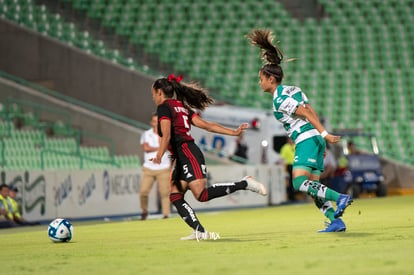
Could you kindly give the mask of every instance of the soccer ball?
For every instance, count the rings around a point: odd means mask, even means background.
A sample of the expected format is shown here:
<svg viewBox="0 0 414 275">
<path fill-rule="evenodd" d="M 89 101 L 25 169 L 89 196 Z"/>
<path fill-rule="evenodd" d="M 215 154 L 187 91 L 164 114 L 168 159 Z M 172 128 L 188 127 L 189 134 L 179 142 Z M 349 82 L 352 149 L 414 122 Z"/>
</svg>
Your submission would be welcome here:
<svg viewBox="0 0 414 275">
<path fill-rule="evenodd" d="M 67 219 L 57 218 L 50 223 L 48 229 L 48 235 L 50 239 L 54 242 L 68 242 L 72 239 L 73 235 L 73 227 L 72 225 Z"/>
</svg>

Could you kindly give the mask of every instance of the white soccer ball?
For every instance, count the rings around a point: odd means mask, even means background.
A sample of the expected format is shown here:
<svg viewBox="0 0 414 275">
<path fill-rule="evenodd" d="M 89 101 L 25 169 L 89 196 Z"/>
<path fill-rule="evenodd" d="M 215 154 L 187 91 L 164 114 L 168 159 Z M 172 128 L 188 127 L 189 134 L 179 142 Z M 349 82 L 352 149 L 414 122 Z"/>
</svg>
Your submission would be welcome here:
<svg viewBox="0 0 414 275">
<path fill-rule="evenodd" d="M 48 229 L 48 235 L 50 239 L 54 242 L 68 242 L 72 239 L 73 235 L 73 227 L 71 223 L 66 219 L 61 218 L 57 218 L 50 223 Z"/>
</svg>

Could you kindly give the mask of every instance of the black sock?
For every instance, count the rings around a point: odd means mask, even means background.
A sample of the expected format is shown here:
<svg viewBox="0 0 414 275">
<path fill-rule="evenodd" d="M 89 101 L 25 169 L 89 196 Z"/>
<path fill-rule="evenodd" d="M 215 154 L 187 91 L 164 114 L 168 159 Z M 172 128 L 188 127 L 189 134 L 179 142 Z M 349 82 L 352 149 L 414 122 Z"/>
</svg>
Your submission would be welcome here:
<svg viewBox="0 0 414 275">
<path fill-rule="evenodd" d="M 231 183 L 218 183 L 211 186 L 206 189 L 203 190 L 198 199 L 198 200 L 202 202 L 211 200 L 212 199 L 220 197 L 225 196 L 239 190 L 245 190 L 247 186 L 247 182 L 243 180 L 243 181 Z"/>
<path fill-rule="evenodd" d="M 204 228 L 199 221 L 194 211 L 191 207 L 184 199 L 184 194 L 180 193 L 171 193 L 170 196 L 170 200 L 172 203 L 176 208 L 178 213 L 187 224 L 192 228 L 200 232 L 205 232 Z"/>
</svg>

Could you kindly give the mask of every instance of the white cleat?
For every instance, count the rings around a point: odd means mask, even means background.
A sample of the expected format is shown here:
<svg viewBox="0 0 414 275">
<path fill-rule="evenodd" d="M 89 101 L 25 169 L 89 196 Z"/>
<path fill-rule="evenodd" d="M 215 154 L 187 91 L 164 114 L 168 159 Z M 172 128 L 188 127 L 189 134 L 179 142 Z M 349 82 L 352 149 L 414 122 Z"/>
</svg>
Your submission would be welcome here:
<svg viewBox="0 0 414 275">
<path fill-rule="evenodd" d="M 243 181 L 244 179 L 247 183 L 246 191 L 247 190 L 251 190 L 249 191 L 255 192 L 261 195 L 266 196 L 268 193 L 267 188 L 261 183 L 257 181 L 251 176 L 247 176 L 242 179 Z"/>
<path fill-rule="evenodd" d="M 193 231 L 192 234 L 191 234 L 188 236 L 182 237 L 179 239 L 184 240 L 196 240 L 196 231 Z M 201 234 L 201 232 L 198 233 Z"/>
<path fill-rule="evenodd" d="M 220 239 L 220 237 L 219 233 L 214 232 L 210 232 L 206 231 L 206 232 L 195 231 L 193 232 L 189 236 L 183 237 L 182 236 L 181 240 L 198 240 L 196 241 L 205 240 L 216 240 Z"/>
</svg>

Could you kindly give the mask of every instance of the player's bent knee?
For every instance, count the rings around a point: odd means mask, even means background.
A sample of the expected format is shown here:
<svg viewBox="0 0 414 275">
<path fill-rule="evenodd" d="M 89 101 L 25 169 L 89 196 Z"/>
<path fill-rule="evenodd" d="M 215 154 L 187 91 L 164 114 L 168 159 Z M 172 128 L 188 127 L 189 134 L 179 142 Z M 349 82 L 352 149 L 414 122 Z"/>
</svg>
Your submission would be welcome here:
<svg viewBox="0 0 414 275">
<path fill-rule="evenodd" d="M 297 191 L 301 191 L 300 188 L 304 181 L 306 181 L 309 179 L 305 176 L 299 176 L 295 178 L 292 181 L 293 186 L 296 192 Z"/>
<path fill-rule="evenodd" d="M 208 192 L 206 188 L 204 188 L 200 195 L 197 198 L 198 201 L 203 202 L 208 201 Z"/>
<path fill-rule="evenodd" d="M 170 202 L 173 203 L 184 198 L 184 194 L 182 193 L 171 193 L 169 196 Z"/>
</svg>

